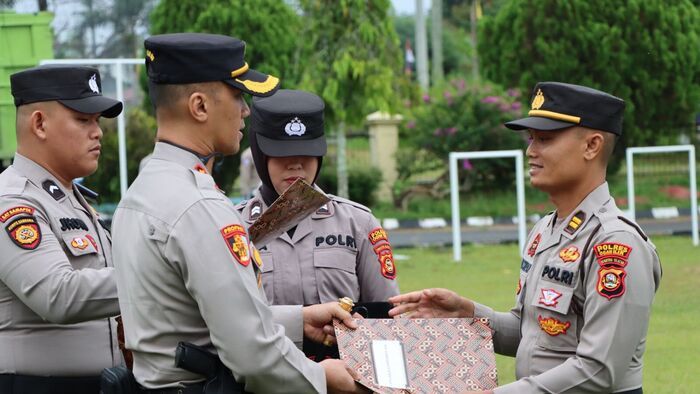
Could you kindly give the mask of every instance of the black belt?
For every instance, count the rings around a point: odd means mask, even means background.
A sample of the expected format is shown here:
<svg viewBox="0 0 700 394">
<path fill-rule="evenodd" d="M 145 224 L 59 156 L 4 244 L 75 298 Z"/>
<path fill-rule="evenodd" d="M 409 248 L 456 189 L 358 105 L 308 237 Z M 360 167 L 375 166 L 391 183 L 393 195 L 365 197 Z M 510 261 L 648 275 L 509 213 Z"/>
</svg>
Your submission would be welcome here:
<svg viewBox="0 0 700 394">
<path fill-rule="evenodd" d="M 154 394 L 200 394 L 204 393 L 205 382 L 202 382 L 189 385 L 184 387 L 174 388 L 152 389 L 143 389 L 143 393 Z"/>
<path fill-rule="evenodd" d="M 73 377 L 49 377 L 25 375 L 5 374 L 0 374 L 0 393 L 7 394 L 96 394 L 100 393 L 100 376 Z"/>
</svg>

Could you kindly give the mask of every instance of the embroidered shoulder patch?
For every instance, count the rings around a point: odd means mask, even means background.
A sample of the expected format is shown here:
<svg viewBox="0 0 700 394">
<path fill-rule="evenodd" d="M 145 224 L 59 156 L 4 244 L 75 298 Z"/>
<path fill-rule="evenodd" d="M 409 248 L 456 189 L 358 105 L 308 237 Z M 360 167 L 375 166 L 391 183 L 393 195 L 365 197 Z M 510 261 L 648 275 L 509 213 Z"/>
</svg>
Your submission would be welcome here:
<svg viewBox="0 0 700 394">
<path fill-rule="evenodd" d="M 533 240 L 528 249 L 527 254 L 532 258 L 535 254 L 541 240 L 541 235 L 542 234 L 538 233 Z"/>
<path fill-rule="evenodd" d="M 545 318 L 538 316 L 538 321 L 541 328 L 546 333 L 551 336 L 556 336 L 562 334 L 566 335 L 567 329 L 571 326 L 570 322 L 563 322 L 551 317 Z"/>
<path fill-rule="evenodd" d="M 371 230 L 368 236 L 369 239 L 372 244 L 373 245 L 383 240 L 388 242 L 388 239 L 386 231 L 381 227 L 374 228 L 376 229 Z"/>
<path fill-rule="evenodd" d="M 375 247 L 374 250 L 378 257 L 379 262 L 382 275 L 388 279 L 394 280 L 396 276 L 396 267 L 394 262 L 393 253 L 390 244 L 386 243 Z"/>
<path fill-rule="evenodd" d="M 229 225 L 221 229 L 221 233 L 230 251 L 236 260 L 242 265 L 246 267 L 250 264 L 251 258 L 248 245 L 249 241 L 245 230 L 241 225 L 236 224 L 232 225 Z"/>
<path fill-rule="evenodd" d="M 612 265 L 608 266 L 604 266 L 599 269 L 598 274 L 597 292 L 602 296 L 610 300 L 614 298 L 621 297 L 625 292 L 625 279 L 627 275 L 623 267 Z"/>
<path fill-rule="evenodd" d="M 22 249 L 33 250 L 37 248 L 41 241 L 41 232 L 40 227 L 34 216 L 28 217 L 21 217 L 14 220 L 8 224 L 5 228 L 13 242 Z"/>
<path fill-rule="evenodd" d="M 17 215 L 22 214 L 33 215 L 35 209 L 27 206 L 17 206 L 11 208 L 4 212 L 0 216 L 0 223 L 4 223 L 11 218 Z"/>
<path fill-rule="evenodd" d="M 632 248 L 624 244 L 611 242 L 599 243 L 592 248 L 600 265 L 618 265 L 624 267 L 627 265 L 628 259 L 631 253 Z"/>
</svg>

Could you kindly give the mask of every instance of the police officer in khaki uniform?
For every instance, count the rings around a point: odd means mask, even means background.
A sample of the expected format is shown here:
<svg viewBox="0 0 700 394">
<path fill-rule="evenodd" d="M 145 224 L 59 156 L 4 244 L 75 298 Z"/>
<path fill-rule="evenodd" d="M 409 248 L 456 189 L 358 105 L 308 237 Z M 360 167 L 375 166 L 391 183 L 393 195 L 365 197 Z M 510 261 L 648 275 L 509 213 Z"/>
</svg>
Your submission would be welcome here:
<svg viewBox="0 0 700 394">
<path fill-rule="evenodd" d="M 17 150 L 13 164 L 0 175 L 0 263 L 0 393 L 99 393 L 99 375 L 103 368 L 123 363 L 117 344 L 117 327 L 112 317 L 119 314 L 109 234 L 103 227 L 96 212 L 89 206 L 74 179 L 92 174 L 97 169 L 102 133 L 98 121 L 100 116 L 115 117 L 122 111 L 122 102 L 102 96 L 99 71 L 91 67 L 41 66 L 11 75 L 11 89 L 17 109 Z"/>
<path fill-rule="evenodd" d="M 400 304 L 389 313 L 393 315 L 413 311 L 412 316 L 436 316 L 487 317 L 493 330 L 495 351 L 516 357 L 516 381 L 495 389 L 494 393 L 583 393 L 642 393 L 642 362 L 652 302 L 661 278 L 660 261 L 654 246 L 636 223 L 626 218 L 610 195 L 605 178 L 607 162 L 622 131 L 623 101 L 609 94 L 586 87 L 554 82 L 543 82 L 536 85 L 529 117 L 507 123 L 508 128 L 529 131 L 530 144 L 527 150 L 532 185 L 549 194 L 557 209 L 539 221 L 531 231 L 520 267 L 515 306 L 510 312 L 500 313 L 444 289 L 431 289 L 395 297 L 390 301 Z"/>
<path fill-rule="evenodd" d="M 386 233 L 366 206 L 330 194 L 331 201 L 303 220 L 293 229 L 259 249 L 264 262 L 262 280 L 268 300 L 277 305 L 307 305 L 333 301 L 345 295 L 357 302 L 387 301 L 389 297 L 399 294 L 396 279 L 396 269 L 390 244 Z M 298 177 L 313 185 L 320 171 L 322 160 L 327 148 L 324 132 L 324 102 L 317 96 L 308 92 L 293 90 L 281 90 L 269 97 L 253 100 L 250 129 L 251 149 L 256 168 L 262 183 L 251 199 L 236 206 L 246 222 L 251 225 L 282 192 L 286 190 Z"/>
<path fill-rule="evenodd" d="M 344 363 L 336 359 L 317 364 L 307 359 L 299 349 L 303 335 L 319 342 L 325 338 L 332 318 L 337 318 L 354 327 L 350 316 L 336 302 L 304 308 L 300 306 L 269 307 L 261 283 L 259 267 L 263 264 L 251 243 L 243 222 L 231 202 L 216 186 L 210 172 L 214 156 L 234 154 L 238 151 L 245 117 L 250 113 L 242 94 L 269 95 L 278 89 L 279 79 L 250 69 L 244 59 L 245 43 L 237 39 L 220 35 L 181 33 L 149 37 L 145 42 L 147 72 L 150 80 L 149 93 L 156 108 L 158 125 L 157 142 L 151 159 L 131 186 L 115 212 L 113 226 L 115 266 L 127 346 L 134 352 L 133 372 L 139 384 L 158 393 L 202 392 L 204 376 L 175 367 L 176 347 L 180 341 L 193 343 L 215 353 L 247 391 L 265 393 L 288 392 L 300 393 L 329 391 L 352 392 L 356 386 Z"/>
</svg>

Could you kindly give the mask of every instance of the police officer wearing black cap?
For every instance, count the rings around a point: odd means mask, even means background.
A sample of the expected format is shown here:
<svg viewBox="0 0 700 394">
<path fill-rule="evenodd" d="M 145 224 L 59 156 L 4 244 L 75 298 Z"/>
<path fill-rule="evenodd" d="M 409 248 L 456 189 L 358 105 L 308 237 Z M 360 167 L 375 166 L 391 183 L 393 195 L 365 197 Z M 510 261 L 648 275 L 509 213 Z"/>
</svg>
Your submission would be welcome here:
<svg viewBox="0 0 700 394">
<path fill-rule="evenodd" d="M 366 206 L 330 194 L 331 201 L 303 220 L 293 229 L 261 248 L 260 252 L 263 260 L 262 278 L 267 298 L 275 305 L 307 305 L 333 301 L 345 296 L 370 308 L 377 302 L 386 302 L 389 297 L 399 294 L 393 253 L 386 233 Z M 301 178 L 313 185 L 318 176 L 327 147 L 324 132 L 324 101 L 314 94 L 296 90 L 281 90 L 269 97 L 257 98 L 253 101 L 250 128 L 250 140 L 253 159 L 262 184 L 251 199 L 236 206 L 250 225 L 266 210 L 269 205 L 297 179 Z M 376 314 L 370 317 L 389 317 Z"/>
<path fill-rule="evenodd" d="M 133 373 L 140 385 L 159 393 L 202 392 L 204 376 L 175 366 L 176 348 L 179 342 L 190 342 L 215 354 L 246 391 L 264 393 L 287 392 L 352 392 L 356 386 L 344 363 L 338 360 L 317 364 L 307 359 L 298 348 L 304 335 L 319 342 L 325 338 L 331 318 L 337 318 L 354 328 L 351 316 L 335 302 L 303 308 L 299 306 L 269 307 L 259 279 L 261 262 L 250 242 L 246 227 L 230 200 L 216 186 L 210 172 L 214 156 L 235 154 L 238 150 L 244 122 L 250 111 L 243 97 L 244 93 L 260 96 L 270 95 L 278 89 L 279 79 L 252 70 L 244 60 L 245 42 L 227 36 L 190 33 L 151 36 L 145 42 L 149 92 L 156 109 L 158 128 L 156 145 L 152 156 L 119 204 L 113 219 L 114 252 L 118 286 L 127 346 L 134 355 Z"/>
<path fill-rule="evenodd" d="M 413 316 L 455 316 L 488 318 L 494 334 L 495 349 L 498 353 L 515 356 L 517 381 L 495 389 L 494 393 L 560 393 L 567 392 L 642 393 L 642 362 L 652 302 L 661 278 L 661 266 L 655 247 L 637 224 L 626 218 L 611 196 L 605 179 L 607 163 L 613 152 L 615 140 L 622 134 L 623 100 L 598 90 L 582 86 L 553 82 L 542 82 L 535 85 L 529 117 L 505 123 L 511 129 L 529 131 L 530 143 L 527 151 L 532 185 L 548 194 L 556 207 L 555 211 L 541 219 L 531 231 L 522 258 L 514 308 L 508 313 L 501 313 L 444 289 L 431 289 L 395 297 L 390 301 L 401 304 L 390 313 L 414 312 Z"/>
<path fill-rule="evenodd" d="M 101 116 L 116 117 L 122 110 L 122 102 L 102 96 L 99 71 L 90 67 L 60 66 L 40 66 L 11 75 L 11 90 L 17 110 L 16 125 L 17 149 L 12 165 L 0 175 L 0 242 L 0 370 L 0 393 L 99 393 L 99 375 L 103 368 L 121 364 L 123 359 L 117 345 L 117 327 L 113 318 L 119 311 L 109 235 L 84 197 L 85 190 L 73 183 L 74 179 L 90 175 L 97 169 L 102 133 L 98 121 Z"/>
</svg>

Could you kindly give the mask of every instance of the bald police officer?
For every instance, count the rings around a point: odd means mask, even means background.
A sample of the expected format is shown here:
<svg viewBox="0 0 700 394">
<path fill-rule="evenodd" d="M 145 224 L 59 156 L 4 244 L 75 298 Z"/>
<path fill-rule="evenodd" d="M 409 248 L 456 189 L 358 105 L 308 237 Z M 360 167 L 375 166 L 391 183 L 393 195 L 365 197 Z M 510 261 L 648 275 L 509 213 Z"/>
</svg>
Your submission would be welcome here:
<svg viewBox="0 0 700 394">
<path fill-rule="evenodd" d="M 181 33 L 149 37 L 145 42 L 150 95 L 156 107 L 158 130 L 153 156 L 131 186 L 115 212 L 113 226 L 115 264 L 127 346 L 133 351 L 135 379 L 147 389 L 161 393 L 202 392 L 204 376 L 175 367 L 176 347 L 180 341 L 193 343 L 215 353 L 248 392 L 324 392 L 328 389 L 342 392 L 355 390 L 355 383 L 342 362 L 333 359 L 319 365 L 307 359 L 290 338 L 301 344 L 302 334 L 317 341 L 324 339 L 332 317 L 338 318 L 353 326 L 350 314 L 342 310 L 337 302 L 305 308 L 294 306 L 269 308 L 261 285 L 259 268 L 262 264 L 252 245 L 243 222 L 230 201 L 216 186 L 210 172 L 214 156 L 234 154 L 238 151 L 245 117 L 250 113 L 242 93 L 264 96 L 276 92 L 279 79 L 250 69 L 244 59 L 245 43 L 237 39 L 220 35 Z"/>
<path fill-rule="evenodd" d="M 385 301 L 391 296 L 397 295 L 396 269 L 390 244 L 386 233 L 366 206 L 330 194 L 331 201 L 303 220 L 292 230 L 259 249 L 263 258 L 262 277 L 267 298 L 275 305 L 307 305 L 333 301 L 344 295 L 360 302 Z M 262 183 L 251 199 L 236 206 L 248 224 L 252 224 L 298 177 L 313 185 L 318 176 L 327 147 L 324 132 L 324 103 L 319 97 L 311 93 L 295 90 L 281 90 L 269 97 L 257 98 L 253 101 L 250 128 L 251 149 L 256 168 Z"/>
<path fill-rule="evenodd" d="M 527 151 L 532 185 L 548 193 L 557 209 L 540 220 L 531 231 L 520 267 L 515 306 L 509 313 L 500 313 L 444 289 L 431 289 L 395 297 L 390 301 L 400 304 L 389 313 L 413 312 L 412 316 L 456 316 L 489 318 L 496 352 L 516 357 L 516 382 L 495 389 L 494 393 L 562 393 L 567 392 L 642 393 L 642 362 L 652 302 L 661 277 L 660 261 L 654 246 L 637 224 L 625 217 L 610 195 L 605 178 L 607 164 L 616 140 L 622 133 L 623 100 L 603 92 L 586 87 L 555 82 L 543 82 L 535 85 L 529 117 L 507 123 L 510 129 L 529 131 L 530 143 Z"/>
<path fill-rule="evenodd" d="M 122 110 L 122 102 L 102 96 L 99 72 L 95 68 L 67 66 L 40 66 L 11 75 L 11 90 L 17 110 L 17 149 L 13 164 L 0 175 L 0 223 L 4 228 L 0 235 L 0 361 L 0 393 L 99 393 L 99 375 L 102 369 L 120 364 L 123 360 L 117 346 L 116 325 L 111 317 L 119 314 L 116 285 L 113 276 L 110 236 L 73 180 L 93 173 L 97 169 L 102 133 L 98 121 L 101 116 L 116 117 Z"/>
</svg>

